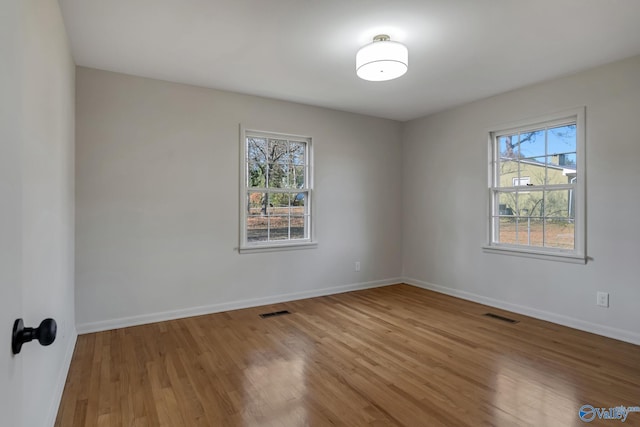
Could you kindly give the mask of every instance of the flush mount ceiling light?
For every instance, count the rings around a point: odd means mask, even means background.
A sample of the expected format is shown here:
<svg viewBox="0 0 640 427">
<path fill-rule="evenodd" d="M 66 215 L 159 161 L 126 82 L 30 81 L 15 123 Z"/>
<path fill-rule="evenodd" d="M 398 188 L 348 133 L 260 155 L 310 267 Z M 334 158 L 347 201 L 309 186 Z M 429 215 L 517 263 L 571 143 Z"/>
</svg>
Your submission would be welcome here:
<svg viewBox="0 0 640 427">
<path fill-rule="evenodd" d="M 359 77 L 365 80 L 372 81 L 383 81 L 395 79 L 405 74 L 408 68 L 408 51 L 407 47 L 398 42 L 391 41 L 388 35 L 381 34 L 374 37 L 373 42 L 363 47 L 357 52 L 356 59 L 356 72 Z"/>
</svg>

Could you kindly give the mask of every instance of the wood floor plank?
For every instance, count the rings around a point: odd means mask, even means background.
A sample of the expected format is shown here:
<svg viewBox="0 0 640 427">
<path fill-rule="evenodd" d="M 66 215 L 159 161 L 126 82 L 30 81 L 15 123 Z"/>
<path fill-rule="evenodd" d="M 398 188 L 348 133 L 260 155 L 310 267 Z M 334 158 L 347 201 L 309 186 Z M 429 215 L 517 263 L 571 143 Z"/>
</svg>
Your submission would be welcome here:
<svg viewBox="0 0 640 427">
<path fill-rule="evenodd" d="M 350 426 L 582 426 L 577 410 L 586 403 L 595 407 L 640 406 L 640 347 L 402 284 L 392 286 L 83 335 L 78 340 L 55 426 L 64 427 L 87 426 Z M 624 425 L 640 427 L 640 413 L 630 413 Z M 292 314 L 262 319 L 259 313 L 287 310 Z M 516 320 L 514 324 L 483 316 L 487 311 Z M 594 419 L 589 425 L 609 426 L 620 421 Z"/>
</svg>

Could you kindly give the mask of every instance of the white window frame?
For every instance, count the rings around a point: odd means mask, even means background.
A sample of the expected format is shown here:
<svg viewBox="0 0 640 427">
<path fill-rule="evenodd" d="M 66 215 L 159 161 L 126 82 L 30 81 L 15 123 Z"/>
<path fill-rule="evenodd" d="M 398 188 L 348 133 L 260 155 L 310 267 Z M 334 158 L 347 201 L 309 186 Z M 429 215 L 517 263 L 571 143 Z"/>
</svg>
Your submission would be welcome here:
<svg viewBox="0 0 640 427">
<path fill-rule="evenodd" d="M 315 238 L 315 202 L 313 194 L 313 145 L 311 137 L 284 133 L 248 129 L 241 125 L 240 130 L 240 236 L 239 253 L 248 253 L 270 251 L 305 249 L 317 247 L 317 242 Z M 306 145 L 306 171 L 304 192 L 308 195 L 305 204 L 305 213 L 309 216 L 306 225 L 308 227 L 307 238 L 291 240 L 276 240 L 261 242 L 248 242 L 247 237 L 247 216 L 248 193 L 257 189 L 249 186 L 248 177 L 247 138 L 251 136 L 299 141 L 305 141 Z M 301 189 L 292 188 L 290 189 L 260 189 L 260 191 L 275 193 L 280 192 L 294 193 Z"/>
<path fill-rule="evenodd" d="M 488 132 L 488 191 L 487 244 L 482 248 L 485 252 L 536 258 L 585 264 L 587 260 L 586 247 L 586 168 L 585 106 L 536 118 L 493 127 Z M 576 200 L 575 206 L 574 225 L 575 234 L 573 250 L 501 243 L 497 242 L 495 219 L 498 215 L 499 205 L 495 198 L 499 188 L 504 191 L 511 188 L 498 187 L 499 179 L 496 165 L 500 154 L 500 148 L 497 141 L 500 136 L 521 132 L 537 130 L 542 128 L 571 123 L 576 122 L 576 153 L 577 183 L 568 185 L 574 192 Z M 547 185 L 527 185 L 532 189 L 545 189 Z"/>
</svg>

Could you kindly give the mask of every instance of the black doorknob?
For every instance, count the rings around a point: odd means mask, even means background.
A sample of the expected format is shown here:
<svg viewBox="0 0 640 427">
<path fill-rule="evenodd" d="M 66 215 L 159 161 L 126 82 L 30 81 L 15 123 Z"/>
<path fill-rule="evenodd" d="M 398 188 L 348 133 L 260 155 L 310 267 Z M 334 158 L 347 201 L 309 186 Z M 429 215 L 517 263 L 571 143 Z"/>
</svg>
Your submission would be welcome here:
<svg viewBox="0 0 640 427">
<path fill-rule="evenodd" d="M 56 337 L 57 331 L 57 325 L 55 320 L 51 318 L 44 319 L 37 328 L 24 327 L 23 319 L 19 318 L 14 323 L 12 338 L 12 348 L 13 354 L 18 354 L 21 350 L 22 344 L 37 339 L 40 344 L 44 346 L 47 346 L 53 343 Z"/>
</svg>

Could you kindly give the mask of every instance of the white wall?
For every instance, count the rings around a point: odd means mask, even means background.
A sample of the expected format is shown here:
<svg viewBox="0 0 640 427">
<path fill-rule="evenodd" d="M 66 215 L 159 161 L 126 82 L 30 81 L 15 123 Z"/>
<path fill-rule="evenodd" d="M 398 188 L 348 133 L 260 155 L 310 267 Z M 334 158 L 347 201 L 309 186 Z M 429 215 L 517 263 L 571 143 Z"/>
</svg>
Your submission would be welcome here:
<svg viewBox="0 0 640 427">
<path fill-rule="evenodd" d="M 640 168 L 640 133 L 638 129 L 640 102 L 640 56 L 630 59 L 493 97 L 438 114 L 406 123 L 403 138 L 404 197 L 403 202 L 403 274 L 409 282 L 463 297 L 489 303 L 554 321 L 640 344 L 640 312 L 637 305 L 640 300 L 640 227 L 638 223 Z M 587 254 L 591 258 L 586 265 L 580 265 L 483 253 L 481 248 L 486 242 L 487 202 L 487 131 L 492 126 L 534 117 L 578 106 L 586 106 L 587 218 Z M 596 290 L 610 292 L 610 309 L 596 307 Z"/>
<path fill-rule="evenodd" d="M 2 224 L 11 229 L 2 234 L 2 270 L 12 272 L 12 280 L 0 284 L 6 289 L 13 289 L 10 300 L 0 300 L 0 310 L 24 318 L 25 326 L 37 326 L 43 318 L 54 317 L 58 324 L 57 340 L 50 347 L 41 347 L 37 342 L 25 344 L 18 355 L 1 359 L 3 374 L 10 371 L 10 384 L 2 383 L 2 407 L 0 424 L 10 426 L 41 427 L 53 424 L 57 411 L 76 338 L 74 310 L 74 186 L 74 82 L 75 70 L 57 0 L 40 0 L 25 2 L 12 2 L 2 7 L 3 41 L 11 42 L 12 48 L 2 52 L 2 135 Z M 2 349 L 9 351 L 9 342 L 2 333 Z M 2 324 L 3 330 L 10 331 L 11 324 Z M 5 222 L 8 217 L 17 213 L 17 217 Z M 13 109 L 4 109 L 9 102 Z M 3 246 L 8 241 L 13 247 Z M 12 398 L 4 400 L 8 393 Z"/>
<path fill-rule="evenodd" d="M 297 104 L 78 67 L 77 71 L 76 232 L 76 306 L 79 331 L 88 331 L 291 298 L 295 298 L 396 281 L 401 272 L 401 123 Z M 314 145 L 317 249 L 238 255 L 239 213 L 239 123 L 247 128 L 312 136 Z M 361 261 L 361 273 L 354 272 L 354 261 Z"/>
</svg>

